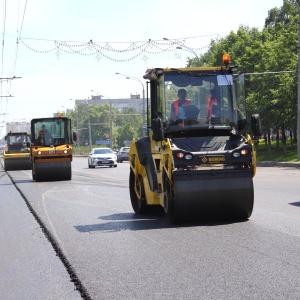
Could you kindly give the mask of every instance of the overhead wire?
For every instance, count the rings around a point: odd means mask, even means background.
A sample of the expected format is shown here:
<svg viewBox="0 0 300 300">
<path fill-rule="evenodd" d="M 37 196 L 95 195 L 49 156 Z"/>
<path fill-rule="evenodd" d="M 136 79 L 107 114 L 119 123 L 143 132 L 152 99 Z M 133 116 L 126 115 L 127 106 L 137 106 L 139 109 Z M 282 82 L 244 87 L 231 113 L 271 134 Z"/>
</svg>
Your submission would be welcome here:
<svg viewBox="0 0 300 300">
<path fill-rule="evenodd" d="M 19 1 L 18 10 L 18 14 L 17 31 L 17 35 L 15 51 L 14 60 L 13 58 L 12 74 L 13 78 L 15 75 L 16 65 L 18 53 L 19 44 L 19 40 L 21 35 L 24 22 L 27 5 L 27 0 L 25 1 L 25 5 L 23 13 L 22 21 L 21 25 L 20 30 L 18 30 L 19 26 L 19 20 L 20 4 L 20 0 Z M 10 85 L 11 87 L 11 82 Z"/>
<path fill-rule="evenodd" d="M 20 0 L 19 0 L 18 9 L 17 25 L 16 34 L 17 32 L 16 44 L 14 56 L 12 70 L 11 74 L 14 76 L 15 74 L 16 63 L 18 50 L 19 38 L 20 34 L 19 33 L 19 21 L 20 5 Z"/>
<path fill-rule="evenodd" d="M 16 32 L 16 44 L 15 48 L 13 61 L 12 65 L 11 76 L 11 80 L 7 79 L 8 84 L 9 82 L 7 89 L 7 95 L 10 95 L 10 91 L 12 84 L 13 80 L 12 80 L 15 76 L 16 66 L 18 53 L 19 39 L 22 32 L 23 25 L 24 23 L 25 15 L 27 4 L 27 0 L 25 1 L 25 5 L 23 13 L 22 21 L 21 26 L 19 31 L 20 10 L 20 1 L 22 0 L 19 0 L 18 5 L 17 25 Z M 5 111 L 7 111 L 8 107 L 8 98 L 9 96 L 6 97 L 6 107 Z M 4 60 L 4 53 L 3 55 L 3 62 Z M 1 109 L 2 107 L 2 101 L 1 103 Z M 2 89 L 1 91 L 1 96 L 2 94 Z M 4 45 L 4 41 L 3 39 L 3 43 Z M 2 67 L 3 69 L 3 65 L 2 63 Z M 1 83 L 2 85 L 2 80 Z M 3 98 L 2 96 L 1 99 Z M 6 1 L 8 0 L 4 0 Z"/>
<path fill-rule="evenodd" d="M 2 42 L 2 46 L 1 63 L 1 75 L 0 77 L 2 77 L 3 73 L 4 57 L 4 41 L 5 37 L 6 23 L 6 10 L 7 0 L 4 0 L 3 5 L 3 30 L 2 37 L 3 35 Z"/>
<path fill-rule="evenodd" d="M 86 43 L 86 41 L 82 41 L 68 40 L 65 41 L 61 40 L 57 40 L 41 38 L 22 37 L 23 40 L 27 40 L 44 41 L 56 42 L 73 43 Z M 92 42 L 99 44 L 126 44 L 131 43 L 129 44 L 136 43 L 145 43 L 150 41 L 148 40 L 139 40 L 137 41 L 94 41 Z M 190 37 L 186 37 L 176 38 L 176 40 L 184 40 L 191 39 L 202 38 L 212 36 L 219 36 L 219 34 L 208 34 L 204 35 Z M 164 41 L 160 39 L 161 40 L 152 40 L 155 41 Z M 171 39 L 169 40 L 173 40 L 175 39 Z"/>
<path fill-rule="evenodd" d="M 0 90 L 1 102 L 0 111 L 2 111 L 2 100 L 3 88 L 2 81 L 1 79 L 3 75 L 4 61 L 4 42 L 5 38 L 6 22 L 6 10 L 7 0 L 4 0 L 3 5 L 3 22 L 2 45 L 1 62 L 1 66 L 0 83 Z"/>
</svg>

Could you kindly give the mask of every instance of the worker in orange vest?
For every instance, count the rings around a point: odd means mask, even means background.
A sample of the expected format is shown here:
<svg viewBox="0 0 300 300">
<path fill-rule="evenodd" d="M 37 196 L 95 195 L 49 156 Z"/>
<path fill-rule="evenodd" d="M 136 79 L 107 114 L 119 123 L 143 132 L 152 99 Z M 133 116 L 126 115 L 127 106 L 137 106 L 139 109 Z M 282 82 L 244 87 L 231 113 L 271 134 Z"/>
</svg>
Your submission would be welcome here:
<svg viewBox="0 0 300 300">
<path fill-rule="evenodd" d="M 40 145 L 45 145 L 52 144 L 53 142 L 53 138 L 50 132 L 46 129 L 44 124 L 43 124 L 40 131 L 38 133 L 38 141 Z"/>
<path fill-rule="evenodd" d="M 175 121 L 176 120 L 181 119 L 185 119 L 186 117 L 185 112 L 185 108 L 189 106 L 191 103 L 191 101 L 187 99 L 186 100 L 187 93 L 185 89 L 179 89 L 178 92 L 178 100 L 174 101 L 171 106 L 171 114 L 170 119 Z"/>
</svg>

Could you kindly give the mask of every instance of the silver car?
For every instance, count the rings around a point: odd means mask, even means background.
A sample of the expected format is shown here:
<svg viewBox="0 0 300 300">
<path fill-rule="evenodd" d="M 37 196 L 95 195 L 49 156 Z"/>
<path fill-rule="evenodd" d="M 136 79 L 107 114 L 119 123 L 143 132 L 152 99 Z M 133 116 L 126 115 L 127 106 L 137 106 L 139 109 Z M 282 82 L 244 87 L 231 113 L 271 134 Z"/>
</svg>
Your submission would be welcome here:
<svg viewBox="0 0 300 300">
<path fill-rule="evenodd" d="M 90 168 L 94 168 L 97 166 L 102 166 L 117 167 L 117 157 L 115 153 L 109 148 L 95 148 L 89 153 L 88 160 L 88 167 Z"/>
<path fill-rule="evenodd" d="M 117 155 L 117 162 L 123 163 L 121 162 L 125 161 L 128 161 L 129 159 L 129 153 L 130 147 L 121 147 Z"/>
</svg>

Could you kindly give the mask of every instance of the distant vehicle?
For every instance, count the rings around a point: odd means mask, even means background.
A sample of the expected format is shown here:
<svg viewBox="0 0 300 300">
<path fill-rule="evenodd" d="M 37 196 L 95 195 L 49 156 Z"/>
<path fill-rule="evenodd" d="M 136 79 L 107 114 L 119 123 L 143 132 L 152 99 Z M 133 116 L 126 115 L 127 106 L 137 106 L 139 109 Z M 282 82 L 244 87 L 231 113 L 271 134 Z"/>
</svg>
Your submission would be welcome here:
<svg viewBox="0 0 300 300">
<path fill-rule="evenodd" d="M 10 132 L 4 137 L 7 143 L 7 147 L 3 151 L 4 169 L 5 171 L 20 170 L 30 170 L 32 166 L 31 167 L 30 148 L 30 136 L 25 132 Z"/>
<path fill-rule="evenodd" d="M 121 147 L 120 150 L 117 155 L 117 162 L 122 163 L 123 161 L 127 161 L 129 160 L 128 156 L 129 158 L 129 153 L 130 147 Z"/>
<path fill-rule="evenodd" d="M 72 146 L 73 142 L 77 140 L 77 135 L 75 132 L 71 133 L 71 121 L 69 118 L 61 117 L 51 117 L 49 118 L 40 118 L 31 120 L 31 152 L 32 174 L 32 179 L 38 182 L 46 181 L 71 180 L 72 174 L 71 167 L 71 163 L 73 159 L 73 150 Z"/>
<path fill-rule="evenodd" d="M 117 157 L 115 153 L 109 148 L 95 148 L 89 153 L 88 160 L 88 167 L 90 168 L 94 168 L 97 166 L 102 166 L 117 167 Z"/>
</svg>

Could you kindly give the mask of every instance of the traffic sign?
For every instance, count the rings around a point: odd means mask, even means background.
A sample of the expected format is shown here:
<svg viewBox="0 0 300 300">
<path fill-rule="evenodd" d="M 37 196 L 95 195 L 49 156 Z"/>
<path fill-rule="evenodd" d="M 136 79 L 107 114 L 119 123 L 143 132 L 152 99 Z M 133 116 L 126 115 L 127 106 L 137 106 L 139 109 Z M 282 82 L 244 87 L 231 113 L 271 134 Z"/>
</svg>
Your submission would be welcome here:
<svg viewBox="0 0 300 300">
<path fill-rule="evenodd" d="M 109 144 L 110 144 L 110 140 L 109 139 L 107 140 L 97 140 L 95 141 L 96 145 Z"/>
</svg>

